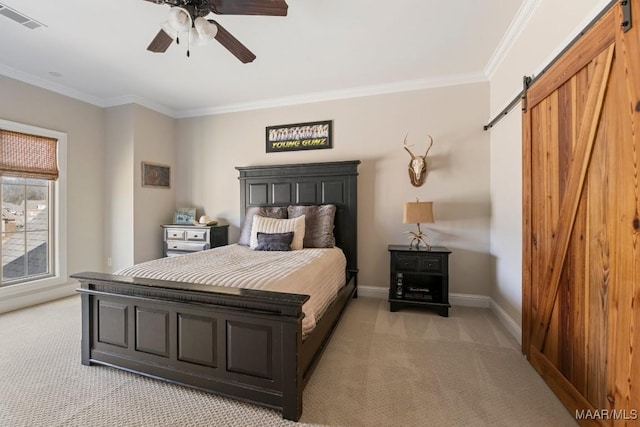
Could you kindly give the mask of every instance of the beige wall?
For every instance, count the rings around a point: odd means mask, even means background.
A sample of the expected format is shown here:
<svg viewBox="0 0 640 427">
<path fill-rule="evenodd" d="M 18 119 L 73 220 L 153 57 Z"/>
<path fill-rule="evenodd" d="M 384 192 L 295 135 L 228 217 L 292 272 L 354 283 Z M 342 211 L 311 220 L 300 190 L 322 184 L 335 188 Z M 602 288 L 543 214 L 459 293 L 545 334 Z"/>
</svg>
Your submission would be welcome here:
<svg viewBox="0 0 640 427">
<path fill-rule="evenodd" d="M 128 105 L 105 109 L 8 78 L 0 76 L 0 119 L 67 133 L 67 272 L 71 274 L 83 271 L 110 271 L 162 256 L 161 224 L 171 222 L 175 206 L 175 184 L 169 189 L 141 188 L 141 160 L 174 166 L 176 131 L 176 120 L 137 105 Z M 27 290 L 0 293 L 0 311 L 13 309 L 72 293 L 75 287 L 71 285 L 55 290 L 47 288 L 35 294 Z"/>
<path fill-rule="evenodd" d="M 141 166 L 142 161 L 166 165 L 173 169 L 176 134 L 176 120 L 138 105 L 127 105 L 106 109 L 106 136 L 105 157 L 106 177 L 105 184 L 106 200 L 105 204 L 106 212 L 104 235 L 105 259 L 105 271 L 114 271 L 138 263 L 162 257 L 162 224 L 170 223 L 175 209 L 175 184 L 170 189 L 142 187 Z"/>
<path fill-rule="evenodd" d="M 416 227 L 402 224 L 403 203 L 417 199 L 434 201 L 436 223 L 424 226 L 432 244 L 448 246 L 453 252 L 451 259 L 451 292 L 486 295 L 490 292 L 491 260 L 489 254 L 489 135 L 481 129 L 488 114 L 488 84 L 471 84 L 433 89 L 365 97 L 179 120 L 178 126 L 177 173 L 177 205 L 196 206 L 201 212 L 230 222 L 230 241 L 238 241 L 240 206 L 237 166 L 347 160 L 361 159 L 358 193 L 359 209 L 359 249 L 360 285 L 387 287 L 389 270 L 387 244 L 408 243 L 405 232 Z M 265 126 L 311 121 L 334 120 L 334 149 L 265 154 Z M 430 172 L 423 187 L 417 188 L 410 185 L 407 173 L 408 155 L 402 148 L 402 141 L 408 131 L 408 142 L 416 152 L 425 151 L 428 132 L 436 140 L 429 154 Z"/>
<path fill-rule="evenodd" d="M 175 168 L 176 120 L 141 106 L 135 106 L 135 121 L 133 166 L 134 206 L 134 263 L 141 262 L 162 257 L 162 246 L 163 242 L 161 224 L 172 223 L 175 209 L 175 186 L 173 182 L 170 189 L 142 187 L 141 174 L 141 161 L 143 161 L 171 166 L 171 172 L 175 172 Z"/>
<path fill-rule="evenodd" d="M 522 192 L 521 113 L 517 107 L 491 130 L 491 198 L 492 202 L 491 241 L 491 252 L 496 261 L 495 277 L 491 296 L 517 324 L 521 324 L 522 300 L 522 228 L 521 224 Z M 550 0 L 540 0 L 524 29 L 491 78 L 490 106 L 492 118 L 522 89 L 522 75 L 537 75 L 609 2 L 601 0 L 568 0 L 561 2 Z"/>
<path fill-rule="evenodd" d="M 0 75 L 0 118 L 10 121 L 62 132 L 67 134 L 67 235 L 67 272 L 71 274 L 76 272 L 90 270 L 101 271 L 103 254 L 102 233 L 102 225 L 104 221 L 104 171 L 102 158 L 104 142 L 104 109 L 14 80 Z"/>
<path fill-rule="evenodd" d="M 105 114 L 106 118 L 106 143 L 104 147 L 105 181 L 104 179 L 105 193 L 104 250 L 103 267 L 105 271 L 112 271 L 132 265 L 134 261 L 134 119 L 133 112 L 135 108 L 132 104 L 107 109 Z"/>
<path fill-rule="evenodd" d="M 82 270 L 92 269 L 100 271 L 102 267 L 101 225 L 104 219 L 103 214 L 104 195 L 103 188 L 104 176 L 102 154 L 104 143 L 104 109 L 8 78 L 0 76 L 0 117 L 4 119 L 67 133 L 67 161 L 68 169 L 67 192 L 69 237 L 68 242 L 68 272 L 73 273 Z M 80 233 L 75 230 L 85 230 Z"/>
</svg>

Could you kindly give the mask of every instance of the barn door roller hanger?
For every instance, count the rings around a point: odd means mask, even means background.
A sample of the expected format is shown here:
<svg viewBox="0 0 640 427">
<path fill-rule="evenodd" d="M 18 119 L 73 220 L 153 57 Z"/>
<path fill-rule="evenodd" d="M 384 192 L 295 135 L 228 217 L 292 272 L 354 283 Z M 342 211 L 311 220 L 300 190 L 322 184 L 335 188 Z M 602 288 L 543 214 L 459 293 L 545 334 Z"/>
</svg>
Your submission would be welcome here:
<svg viewBox="0 0 640 427">
<path fill-rule="evenodd" d="M 621 26 L 624 32 L 630 31 L 631 27 L 631 0 L 621 0 L 620 2 L 622 14 L 622 19 Z"/>
</svg>

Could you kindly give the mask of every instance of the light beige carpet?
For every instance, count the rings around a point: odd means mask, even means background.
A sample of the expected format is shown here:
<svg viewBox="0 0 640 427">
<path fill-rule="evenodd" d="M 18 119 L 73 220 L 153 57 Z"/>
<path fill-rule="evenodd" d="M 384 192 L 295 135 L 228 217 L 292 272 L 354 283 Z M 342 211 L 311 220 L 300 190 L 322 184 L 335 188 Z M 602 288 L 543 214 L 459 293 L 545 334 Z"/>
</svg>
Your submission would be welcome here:
<svg viewBox="0 0 640 427">
<path fill-rule="evenodd" d="M 304 393 L 304 411 L 300 423 L 285 421 L 274 411 L 101 366 L 86 367 L 80 364 L 80 298 L 76 296 L 0 316 L 0 426 L 281 426 L 304 425 L 365 426 L 575 426 L 576 422 L 522 356 L 515 341 L 486 309 L 453 307 L 447 319 L 429 311 L 405 310 L 390 314 L 386 301 L 361 297 L 351 302 L 333 338 Z"/>
</svg>

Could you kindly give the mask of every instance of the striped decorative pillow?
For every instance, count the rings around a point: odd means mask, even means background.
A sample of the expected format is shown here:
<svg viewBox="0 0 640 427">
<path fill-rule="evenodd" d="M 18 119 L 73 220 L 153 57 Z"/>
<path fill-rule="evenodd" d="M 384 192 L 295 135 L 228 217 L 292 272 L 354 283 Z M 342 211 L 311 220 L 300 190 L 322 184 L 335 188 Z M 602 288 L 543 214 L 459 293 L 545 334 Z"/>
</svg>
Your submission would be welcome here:
<svg viewBox="0 0 640 427">
<path fill-rule="evenodd" d="M 294 232 L 294 236 L 291 245 L 291 250 L 299 250 L 303 248 L 303 243 L 305 231 L 305 215 L 291 219 L 281 219 L 264 217 L 256 214 L 253 218 L 253 223 L 251 232 L 250 247 L 254 250 L 258 245 L 257 233 L 279 233 Z"/>
<path fill-rule="evenodd" d="M 287 219 L 287 211 L 286 207 L 252 206 L 247 208 L 239 239 L 237 243 L 243 246 L 250 246 L 251 233 L 253 218 L 256 215 L 267 217 L 280 218 Z"/>
</svg>

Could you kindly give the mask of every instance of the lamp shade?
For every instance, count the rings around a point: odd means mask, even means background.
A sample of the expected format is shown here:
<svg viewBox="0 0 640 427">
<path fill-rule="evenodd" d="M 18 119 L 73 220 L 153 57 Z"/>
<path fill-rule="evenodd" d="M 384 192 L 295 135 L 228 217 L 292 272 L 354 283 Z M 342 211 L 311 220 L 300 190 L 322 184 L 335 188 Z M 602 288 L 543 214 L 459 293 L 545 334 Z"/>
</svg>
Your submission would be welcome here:
<svg viewBox="0 0 640 427">
<path fill-rule="evenodd" d="M 407 224 L 434 223 L 433 208 L 433 202 L 418 202 L 406 202 L 404 205 L 404 212 L 403 223 Z"/>
<path fill-rule="evenodd" d="M 212 41 L 216 36 L 218 31 L 218 27 L 214 24 L 202 17 L 197 17 L 194 21 L 194 26 L 197 31 L 199 37 L 202 41 L 207 42 Z"/>
<path fill-rule="evenodd" d="M 202 39 L 196 29 L 192 27 L 189 31 L 189 40 L 191 45 L 203 46 L 204 45 L 208 44 L 208 41 Z"/>
<path fill-rule="evenodd" d="M 169 17 L 168 21 L 170 26 L 177 32 L 185 32 L 189 31 L 192 26 L 192 21 L 191 17 L 189 13 L 186 9 L 178 7 L 172 7 L 169 13 Z"/>
</svg>

